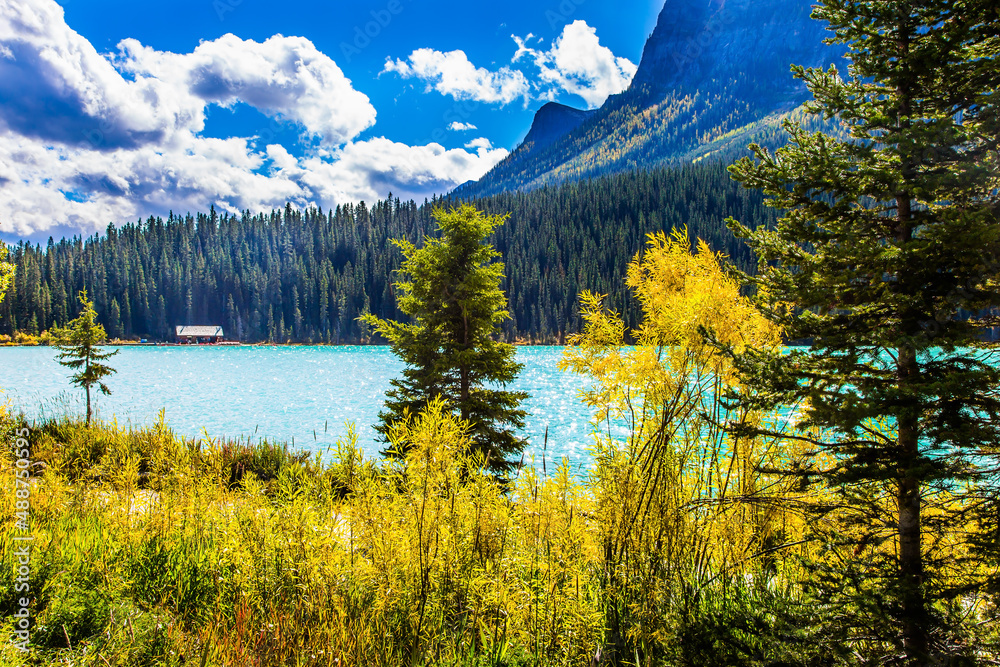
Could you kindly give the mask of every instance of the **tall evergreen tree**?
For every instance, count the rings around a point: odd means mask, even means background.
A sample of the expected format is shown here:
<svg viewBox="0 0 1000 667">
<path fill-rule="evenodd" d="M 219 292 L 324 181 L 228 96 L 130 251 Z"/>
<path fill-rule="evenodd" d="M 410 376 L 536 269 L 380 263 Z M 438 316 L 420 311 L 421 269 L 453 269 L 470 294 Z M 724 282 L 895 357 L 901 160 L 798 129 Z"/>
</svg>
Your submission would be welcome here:
<svg viewBox="0 0 1000 667">
<path fill-rule="evenodd" d="M 97 322 L 97 314 L 92 303 L 87 297 L 87 293 L 84 289 L 78 297 L 83 309 L 78 317 L 70 322 L 67 327 L 58 329 L 54 332 L 57 341 L 58 359 L 60 364 L 76 371 L 71 377 L 71 383 L 84 388 L 86 395 L 86 423 L 89 427 L 92 415 L 91 389 L 95 384 L 104 395 L 111 395 L 111 390 L 102 382 L 103 378 L 115 373 L 115 369 L 102 363 L 119 352 L 117 351 L 105 351 L 97 347 L 107 339 L 104 327 Z"/>
<path fill-rule="evenodd" d="M 885 543 L 879 525 L 854 524 L 855 556 L 876 548 L 883 570 L 857 573 L 856 622 L 866 628 L 854 648 L 911 665 L 941 664 L 962 650 L 947 631 L 946 614 L 957 591 L 945 589 L 938 575 L 962 540 L 967 504 L 961 493 L 982 480 L 1000 441 L 1000 369 L 981 344 L 988 322 L 982 315 L 1000 303 L 1000 158 L 1000 122 L 995 101 L 1000 84 L 1000 6 L 989 0 L 907 0 L 898 2 L 824 0 L 813 16 L 829 22 L 836 42 L 849 46 L 849 77 L 843 78 L 835 71 L 793 68 L 815 96 L 809 112 L 841 120 L 851 136 L 843 141 L 787 123 L 790 144 L 772 154 L 751 145 L 757 159 L 744 158 L 730 168 L 734 178 L 749 188 L 762 188 L 773 206 L 786 211 L 774 230 L 733 226 L 758 254 L 761 264 L 756 283 L 762 311 L 792 338 L 810 341 L 813 348 L 773 359 L 750 353 L 739 360 L 746 382 L 770 388 L 769 402 L 804 402 L 802 427 L 837 464 L 807 471 L 842 493 L 842 501 L 860 513 L 873 505 L 872 489 L 887 489 L 890 497 L 880 504 L 892 526 Z M 826 601 L 850 588 L 842 570 L 839 584 L 825 588 Z M 860 561 L 848 558 L 845 571 Z"/>
<path fill-rule="evenodd" d="M 387 437 L 395 423 L 424 409 L 430 400 L 443 397 L 448 407 L 471 425 L 470 435 L 474 448 L 488 457 L 489 468 L 499 473 L 508 472 L 525 443 L 514 431 L 523 427 L 526 412 L 518 407 L 528 394 L 504 389 L 524 367 L 514 360 L 515 348 L 498 340 L 501 322 L 509 318 L 506 296 L 500 288 L 504 265 L 493 260 L 500 255 L 486 240 L 505 220 L 506 216 L 487 216 L 468 204 L 448 210 L 438 209 L 433 212 L 440 236 L 426 239 L 422 248 L 400 238 L 394 241 L 404 255 L 396 284 L 399 310 L 410 317 L 411 322 L 401 323 L 366 314 L 361 318 L 389 341 L 395 353 L 407 364 L 401 379 L 394 379 L 376 430 Z"/>
<path fill-rule="evenodd" d="M 108 328 L 110 331 L 110 335 L 114 338 L 120 338 L 123 334 L 123 329 L 121 323 L 121 310 L 117 298 L 112 298 L 109 308 L 107 319 L 108 323 Z"/>
</svg>

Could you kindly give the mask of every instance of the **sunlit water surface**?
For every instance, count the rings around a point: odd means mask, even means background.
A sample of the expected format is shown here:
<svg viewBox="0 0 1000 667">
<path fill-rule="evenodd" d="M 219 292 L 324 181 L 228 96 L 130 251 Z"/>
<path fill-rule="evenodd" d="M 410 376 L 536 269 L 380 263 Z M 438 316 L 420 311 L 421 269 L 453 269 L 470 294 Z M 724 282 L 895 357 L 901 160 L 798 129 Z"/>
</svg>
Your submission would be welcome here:
<svg viewBox="0 0 1000 667">
<path fill-rule="evenodd" d="M 113 395 L 96 398 L 99 418 L 137 426 L 154 423 L 160 410 L 165 409 L 166 422 L 178 433 L 190 436 L 245 436 L 291 442 L 297 449 L 324 451 L 346 432 L 345 422 L 355 422 L 362 447 L 372 456 L 380 449 L 371 426 L 375 423 L 391 379 L 399 375 L 403 367 L 386 346 L 307 347 L 242 347 L 124 347 L 109 363 L 119 371 L 107 380 Z M 590 412 L 581 402 L 577 392 L 587 384 L 585 378 L 557 370 L 562 347 L 517 347 L 517 359 L 526 366 L 512 389 L 530 392 L 525 407 L 529 414 L 524 435 L 529 439 L 528 458 L 534 453 L 540 465 L 544 434 L 548 428 L 546 458 L 550 463 L 566 457 L 575 470 L 589 466 Z M 0 347 L 0 386 L 14 406 L 32 418 L 84 412 L 82 392 L 68 385 L 69 371 L 56 363 L 54 349 L 43 347 Z"/>
</svg>

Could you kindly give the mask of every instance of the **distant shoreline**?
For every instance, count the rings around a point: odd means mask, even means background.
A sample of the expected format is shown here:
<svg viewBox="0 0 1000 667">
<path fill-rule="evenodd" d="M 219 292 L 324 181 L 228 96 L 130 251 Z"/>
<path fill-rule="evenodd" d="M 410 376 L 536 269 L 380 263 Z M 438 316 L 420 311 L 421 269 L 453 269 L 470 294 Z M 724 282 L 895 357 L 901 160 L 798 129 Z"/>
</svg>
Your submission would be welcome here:
<svg viewBox="0 0 1000 667">
<path fill-rule="evenodd" d="M 115 341 L 102 344 L 101 347 L 165 347 L 188 348 L 221 348 L 244 347 L 389 347 L 389 343 L 368 343 L 360 342 L 338 343 L 310 343 L 306 342 L 270 343 L 265 342 L 255 343 L 232 342 L 197 344 L 157 342 L 139 342 Z M 0 348 L 11 347 L 53 347 L 50 342 L 0 342 Z M 510 344 L 519 347 L 536 346 L 543 347 L 565 347 L 566 343 L 549 342 L 517 341 Z"/>
</svg>

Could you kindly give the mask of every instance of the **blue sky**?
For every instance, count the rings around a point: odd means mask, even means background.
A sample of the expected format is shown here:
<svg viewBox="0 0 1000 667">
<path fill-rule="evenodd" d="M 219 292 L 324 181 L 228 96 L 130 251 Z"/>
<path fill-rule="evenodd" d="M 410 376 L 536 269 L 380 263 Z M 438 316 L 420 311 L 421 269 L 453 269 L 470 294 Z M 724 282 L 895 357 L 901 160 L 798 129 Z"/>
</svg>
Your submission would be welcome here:
<svg viewBox="0 0 1000 667">
<path fill-rule="evenodd" d="M 7 240 L 93 233 L 108 225 L 172 211 L 267 209 L 285 204 L 329 206 L 393 194 L 421 199 L 483 174 L 521 140 L 536 109 L 549 100 L 591 108 L 628 86 L 663 0 L 555 0 L 476 3 L 435 0 L 364 0 L 357 2 L 234 0 L 179 0 L 164 2 L 126 0 L 0 0 L 0 236 Z"/>
</svg>

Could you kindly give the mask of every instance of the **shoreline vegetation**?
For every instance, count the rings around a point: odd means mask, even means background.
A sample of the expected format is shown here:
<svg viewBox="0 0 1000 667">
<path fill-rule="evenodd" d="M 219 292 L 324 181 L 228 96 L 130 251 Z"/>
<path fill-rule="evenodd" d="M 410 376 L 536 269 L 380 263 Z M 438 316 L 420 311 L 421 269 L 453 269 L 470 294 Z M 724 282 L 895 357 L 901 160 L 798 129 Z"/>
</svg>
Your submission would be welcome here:
<svg viewBox="0 0 1000 667">
<path fill-rule="evenodd" d="M 384 342 L 326 343 L 286 342 L 282 343 L 272 342 L 263 342 L 249 343 L 230 341 L 219 343 L 191 344 L 164 342 L 147 342 L 110 340 L 100 344 L 101 347 L 164 347 L 199 348 L 256 347 L 356 347 L 361 346 L 390 347 L 390 343 Z M 47 347 L 53 344 L 36 341 L 13 342 L 0 340 L 0 347 Z M 524 346 L 565 347 L 565 342 L 552 341 L 548 342 L 524 341 L 509 343 L 516 347 Z"/>
<path fill-rule="evenodd" d="M 780 639 L 795 608 L 803 603 L 798 560 L 815 550 L 799 539 L 804 521 L 788 498 L 804 499 L 792 482 L 764 471 L 793 453 L 765 439 L 737 444 L 703 415 L 725 415 L 718 384 L 727 378 L 725 358 L 700 343 L 699 325 L 712 325 L 727 341 L 767 345 L 777 343 L 776 332 L 752 311 L 704 243 L 692 255 L 686 238 L 651 238 L 647 279 L 633 285 L 642 294 L 661 293 L 668 302 L 645 306 L 649 334 L 638 347 L 623 348 L 616 316 L 603 310 L 596 294 L 585 298 L 586 332 L 573 339 L 562 366 L 593 378 L 595 419 L 625 419 L 632 433 L 625 443 L 599 436 L 594 443 L 594 470 L 585 480 L 573 476 L 565 462 L 530 461 L 503 477 L 493 475 L 484 457 L 471 454 L 470 427 L 435 400 L 420 414 L 400 420 L 391 432 L 392 443 L 407 443 L 405 458 L 366 458 L 353 429 L 329 451 L 327 461 L 266 441 L 178 438 L 163 422 L 137 430 L 62 418 L 30 425 L 17 415 L 3 418 L 4 437 L 27 427 L 31 446 L 34 624 L 28 664 L 210 665 L 530 665 L 730 662 L 762 652 L 778 659 L 791 651 Z M 643 432 L 656 421 L 676 434 L 667 441 Z M 4 549 L 2 577 L 14 577 L 13 550 Z M 15 466 L 5 459 L 0 484 L 14 483 Z M 13 606 L 13 579 L 2 581 L 5 607 Z M 3 497 L 3 517 L 13 516 L 13 496 Z M 688 277 L 678 284 L 673 268 Z"/>
<path fill-rule="evenodd" d="M 108 346 L 140 346 L 203 347 L 209 348 L 238 346 L 247 347 L 292 347 L 296 346 L 319 347 L 380 346 L 389 346 L 390 342 L 365 340 L 358 342 L 295 342 L 290 340 L 285 342 L 255 342 L 225 341 L 221 343 L 185 344 L 162 341 L 143 342 L 139 339 L 126 339 L 112 338 L 101 345 Z M 36 336 L 18 331 L 15 335 L 0 334 L 0 347 L 23 347 L 54 346 L 55 338 L 47 331 Z M 509 343 L 516 346 L 566 346 L 565 337 L 548 337 L 543 339 L 517 338 Z"/>
<path fill-rule="evenodd" d="M 372 665 L 550 666 L 563 665 L 857 665 L 856 651 L 891 651 L 891 636 L 848 641 L 827 631 L 846 614 L 867 611 L 828 600 L 827 576 L 847 562 L 876 562 L 895 553 L 893 539 L 866 539 L 871 526 L 887 525 L 897 501 L 892 481 L 866 483 L 863 506 L 843 504 L 836 485 L 803 481 L 794 471 L 829 467 L 835 460 L 788 430 L 791 416 L 729 404 L 724 395 L 740 383 L 728 356 L 703 339 L 706 328 L 733 351 L 780 348 L 779 330 L 761 316 L 704 242 L 693 251 L 683 231 L 672 236 L 655 235 L 629 269 L 629 282 L 644 310 L 637 346 L 624 346 L 625 323 L 593 293 L 583 296 L 584 331 L 572 339 L 560 365 L 593 381 L 584 397 L 596 422 L 620 421 L 628 427 L 624 439 L 596 432 L 587 476 L 575 477 L 565 462 L 523 461 L 503 478 L 491 473 L 487 460 L 472 453 L 470 427 L 438 400 L 394 425 L 390 443 L 406 443 L 405 455 L 380 460 L 365 453 L 353 428 L 323 455 L 294 452 L 277 442 L 178 437 L 163 422 L 139 429 L 66 418 L 29 423 L 21 416 L 0 413 L 0 438 L 27 432 L 30 451 L 32 634 L 26 657 L 8 643 L 0 647 L 0 663 L 30 665 Z M 928 566 L 927 576 L 959 593 L 934 605 L 935 615 L 956 620 L 948 639 L 957 664 L 979 664 L 1000 647 L 991 592 L 975 583 L 992 572 L 992 562 L 976 552 L 974 521 L 966 530 L 926 533 L 926 549 L 947 550 L 954 560 Z M 0 607 L 14 609 L 13 493 L 2 495 Z M 935 507 L 972 511 L 965 498 L 942 487 L 934 493 Z M 13 489 L 16 473 L 12 450 L 4 448 L 0 485 Z M 732 423 L 761 426 L 774 435 L 742 435 L 723 426 Z M 892 424 L 872 421 L 867 428 L 891 437 Z M 840 533 L 862 511 L 864 524 Z M 0 632 L 12 632 L 13 615 Z"/>
<path fill-rule="evenodd" d="M 825 610 L 800 583 L 811 567 L 851 557 L 854 549 L 808 539 L 804 504 L 820 505 L 830 497 L 815 488 L 804 494 L 777 476 L 760 473 L 765 446 L 741 458 L 719 443 L 689 443 L 660 471 L 632 451 L 596 446 L 596 471 L 582 480 L 556 462 L 525 464 L 505 483 L 487 474 L 482 460 L 469 457 L 463 425 L 436 405 L 407 425 L 404 433 L 414 445 L 404 461 L 376 461 L 366 456 L 352 431 L 331 448 L 329 462 L 274 442 L 176 436 L 163 422 L 138 429 L 66 418 L 29 423 L 19 416 L 0 415 L 5 440 L 17 429 L 30 428 L 34 599 L 31 652 L 24 657 L 6 641 L 0 649 L 0 663 L 24 665 L 483 665 L 501 666 L 610 664 L 618 643 L 638 652 L 620 664 L 833 664 L 838 643 L 825 636 Z M 967 648 L 984 659 L 998 644 L 986 599 L 972 591 L 957 601 L 970 628 L 981 633 Z M 5 524 L 0 584 L 3 608 L 14 607 L 14 553 Z M 0 484 L 12 488 L 15 467 L 5 447 Z M 0 507 L 6 523 L 13 514 L 13 494 L 4 494 Z M 713 476 L 732 485 L 728 494 L 709 491 Z M 648 491 L 653 476 L 668 474 L 674 483 Z M 955 544 L 956 558 L 969 556 Z"/>
<path fill-rule="evenodd" d="M 343 665 L 453 664 L 478 665 L 589 664 L 605 644 L 604 558 L 599 525 L 616 519 L 600 506 L 609 498 L 560 467 L 545 479 L 527 465 L 504 486 L 484 472 L 482 462 L 467 457 L 462 426 L 436 406 L 409 425 L 408 434 L 415 446 L 404 463 L 377 464 L 364 456 L 353 436 L 336 443 L 330 464 L 276 444 L 178 438 L 163 423 L 137 430 L 65 419 L 33 424 L 8 416 L 5 428 L 31 428 L 34 554 L 35 622 L 28 664 L 108 664 Z M 645 639 L 678 651 L 693 628 L 690 613 L 711 615 L 711 599 L 660 617 Z M 778 597 L 764 581 L 727 576 L 713 591 L 739 589 L 744 610 Z M 4 606 L 12 605 L 13 550 L 4 549 Z M 706 536 L 688 535 L 703 557 L 713 550 Z M 23 658 L 5 643 L 0 654 L 8 665 Z M 727 632 L 718 619 L 700 633 Z M 666 611 L 648 599 L 650 619 Z M 14 468 L 5 460 L 3 484 Z"/>
<path fill-rule="evenodd" d="M 249 342 L 227 341 L 217 344 L 188 344 L 165 342 L 142 342 L 135 340 L 110 339 L 101 346 L 118 347 L 171 347 L 194 348 L 257 347 L 350 347 L 367 346 L 390 347 L 390 343 L 382 341 L 374 342 L 369 341 L 332 343 L 324 342 Z M 29 347 L 54 346 L 54 339 L 44 334 L 37 337 L 19 333 L 12 337 L 0 334 L 0 347 Z M 568 345 L 567 339 L 579 334 L 570 333 L 565 340 L 551 339 L 544 340 L 518 339 L 509 343 L 515 346 L 565 347 Z M 784 347 L 809 347 L 808 344 L 797 341 L 785 342 Z M 996 341 L 986 341 L 992 344 Z"/>
</svg>

